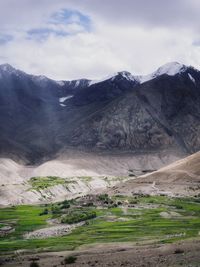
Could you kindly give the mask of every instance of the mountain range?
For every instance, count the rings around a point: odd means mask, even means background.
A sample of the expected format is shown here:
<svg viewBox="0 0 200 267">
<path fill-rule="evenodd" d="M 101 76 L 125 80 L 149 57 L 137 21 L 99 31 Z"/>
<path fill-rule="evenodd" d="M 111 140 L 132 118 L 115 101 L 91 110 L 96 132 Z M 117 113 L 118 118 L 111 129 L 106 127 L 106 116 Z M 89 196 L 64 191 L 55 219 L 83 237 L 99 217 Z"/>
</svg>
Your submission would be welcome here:
<svg viewBox="0 0 200 267">
<path fill-rule="evenodd" d="M 190 66 L 186 66 L 176 62 L 171 62 L 161 67 L 150 75 L 142 76 L 134 75 L 125 71 L 120 72 L 101 80 L 93 81 L 84 79 L 69 81 L 55 81 L 44 76 L 35 76 L 16 69 L 8 64 L 0 65 L 0 156 L 11 158 L 17 161 L 22 161 L 28 164 L 36 164 L 54 158 L 59 154 L 66 154 L 68 149 L 106 153 L 159 153 L 166 150 L 173 154 L 188 155 L 200 150 L 200 71 Z"/>
</svg>

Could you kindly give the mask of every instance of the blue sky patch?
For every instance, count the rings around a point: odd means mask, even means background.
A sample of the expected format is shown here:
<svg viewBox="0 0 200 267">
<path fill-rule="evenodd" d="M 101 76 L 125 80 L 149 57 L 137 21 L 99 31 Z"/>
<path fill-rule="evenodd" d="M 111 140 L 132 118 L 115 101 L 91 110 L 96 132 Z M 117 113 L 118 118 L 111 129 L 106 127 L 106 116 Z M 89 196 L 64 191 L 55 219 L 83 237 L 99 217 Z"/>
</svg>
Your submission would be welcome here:
<svg viewBox="0 0 200 267">
<path fill-rule="evenodd" d="M 39 41 L 43 41 L 47 39 L 50 35 L 63 36 L 73 35 L 82 32 L 90 32 L 92 23 L 89 17 L 76 10 L 61 9 L 61 10 L 52 14 L 43 27 L 39 28 L 30 29 L 27 33 L 27 39 L 33 39 Z"/>
<path fill-rule="evenodd" d="M 48 28 L 34 28 L 36 29 L 29 30 L 27 33 L 28 36 L 27 39 L 34 39 L 38 41 L 42 41 L 46 40 L 49 36 L 49 35 L 53 34 L 59 36 L 64 36 L 68 35 L 67 33 L 63 31 L 55 30 Z"/>
<path fill-rule="evenodd" d="M 76 23 L 84 27 L 85 30 L 88 31 L 91 29 L 91 21 L 89 17 L 76 10 L 61 9 L 60 11 L 53 14 L 50 19 L 49 22 L 53 24 L 69 24 Z"/>
<path fill-rule="evenodd" d="M 13 36 L 12 35 L 0 33 L 0 45 L 6 44 L 7 43 L 13 40 Z"/>
</svg>

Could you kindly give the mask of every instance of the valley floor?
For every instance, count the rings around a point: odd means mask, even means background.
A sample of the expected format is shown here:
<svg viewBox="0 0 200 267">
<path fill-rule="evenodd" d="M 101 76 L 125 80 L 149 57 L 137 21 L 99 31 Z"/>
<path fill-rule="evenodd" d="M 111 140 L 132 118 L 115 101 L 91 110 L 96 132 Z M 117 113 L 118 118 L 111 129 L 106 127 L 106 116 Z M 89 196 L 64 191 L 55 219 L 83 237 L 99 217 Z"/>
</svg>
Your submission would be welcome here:
<svg viewBox="0 0 200 267">
<path fill-rule="evenodd" d="M 74 262 L 72 266 L 133 266 L 137 267 L 152 266 L 168 266 L 172 267 L 183 266 L 199 267 L 200 259 L 199 251 L 200 247 L 200 200 L 198 197 L 190 198 L 177 198 L 162 196 L 147 196 L 141 195 L 127 196 L 119 195 L 109 196 L 106 194 L 88 195 L 71 200 L 58 203 L 35 206 L 15 206 L 0 209 L 0 263 L 4 266 L 29 266 L 32 261 L 38 262 L 40 266 L 50 267 L 62 265 L 64 260 L 68 260 L 68 256 L 73 255 Z"/>
</svg>

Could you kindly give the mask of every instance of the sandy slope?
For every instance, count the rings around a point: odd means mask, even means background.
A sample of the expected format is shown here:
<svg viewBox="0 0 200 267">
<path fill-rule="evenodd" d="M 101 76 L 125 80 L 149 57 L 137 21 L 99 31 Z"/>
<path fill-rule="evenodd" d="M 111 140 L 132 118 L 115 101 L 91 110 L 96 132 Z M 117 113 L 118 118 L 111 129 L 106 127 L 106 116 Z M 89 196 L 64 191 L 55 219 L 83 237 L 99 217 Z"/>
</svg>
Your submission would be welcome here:
<svg viewBox="0 0 200 267">
<path fill-rule="evenodd" d="M 162 153 L 136 154 L 120 154 L 116 155 L 100 154 L 72 151 L 68 151 L 67 156 L 60 155 L 57 159 L 46 162 L 38 166 L 24 166 L 16 163 L 10 159 L 0 158 L 0 205 L 4 205 L 26 203 L 37 203 L 44 200 L 43 195 L 49 201 L 54 201 L 69 197 L 69 198 L 80 194 L 80 193 L 85 194 L 88 192 L 96 192 L 99 190 L 104 190 L 109 186 L 115 185 L 119 181 L 111 182 L 104 180 L 105 176 L 112 177 L 128 177 L 131 169 L 133 175 L 141 175 L 143 170 L 155 170 L 181 157 L 167 151 L 163 151 Z M 31 177 L 35 177 L 38 176 L 56 176 L 65 178 L 76 177 L 76 186 L 71 186 L 70 191 L 60 185 L 56 186 L 44 192 L 30 191 L 29 188 L 28 181 Z M 77 177 L 90 176 L 94 178 L 89 184 L 87 184 Z"/>
<path fill-rule="evenodd" d="M 121 184 L 109 192 L 113 193 L 117 193 L 128 194 L 136 193 L 159 194 L 163 194 L 175 196 L 176 195 L 185 195 L 192 196 L 200 194 L 200 151 L 194 154 L 181 160 L 175 162 L 157 171 L 138 177 L 137 179 L 128 181 L 123 184 Z"/>
</svg>

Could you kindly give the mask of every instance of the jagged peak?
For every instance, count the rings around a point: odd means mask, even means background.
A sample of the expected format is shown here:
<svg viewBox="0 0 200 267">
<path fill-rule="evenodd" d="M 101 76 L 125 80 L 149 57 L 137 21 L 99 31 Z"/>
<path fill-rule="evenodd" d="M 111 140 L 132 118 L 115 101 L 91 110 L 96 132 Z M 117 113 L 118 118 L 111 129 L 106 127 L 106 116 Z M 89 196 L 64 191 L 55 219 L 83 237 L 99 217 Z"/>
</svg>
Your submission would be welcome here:
<svg viewBox="0 0 200 267">
<path fill-rule="evenodd" d="M 133 75 L 129 72 L 124 70 L 125 71 L 120 71 L 115 74 L 119 75 Z"/>
<path fill-rule="evenodd" d="M 135 78 L 130 72 L 126 71 L 121 71 L 116 73 L 118 74 L 116 75 L 120 75 L 124 78 L 130 80 L 135 80 Z"/>
<path fill-rule="evenodd" d="M 93 80 L 89 82 L 89 86 L 93 85 L 94 84 L 100 83 L 105 81 L 110 80 L 114 81 L 116 77 L 121 76 L 125 79 L 129 80 L 130 81 L 137 81 L 137 78 L 133 76 L 130 72 L 126 71 L 121 71 L 114 73 L 99 80 Z"/>
<path fill-rule="evenodd" d="M 139 83 L 143 83 L 147 81 L 151 80 L 162 75 L 166 74 L 170 76 L 173 76 L 179 73 L 185 72 L 188 68 L 191 68 L 191 66 L 189 67 L 185 65 L 178 62 L 168 62 L 160 67 L 154 72 L 148 75 L 144 75 L 136 76 L 132 75 L 130 72 L 126 71 L 122 71 L 115 73 L 100 80 L 95 80 L 90 82 L 90 85 L 96 84 L 107 80 L 113 80 L 119 75 L 126 79 L 130 81 L 134 81 Z"/>
<path fill-rule="evenodd" d="M 7 63 L 4 64 L 1 64 L 0 66 L 0 70 L 2 70 L 6 72 L 13 72 L 17 70 L 9 64 Z"/>
<path fill-rule="evenodd" d="M 129 72 L 124 70 L 114 73 L 103 78 L 98 80 L 87 80 L 88 82 L 88 86 L 89 86 L 110 80 L 113 81 L 118 77 L 121 77 L 129 81 L 135 82 L 138 83 L 143 83 L 158 77 L 162 75 L 166 74 L 170 76 L 173 76 L 177 74 L 182 73 L 189 69 L 191 69 L 198 70 L 191 66 L 187 66 L 178 62 L 169 62 L 161 66 L 155 71 L 152 73 L 148 75 L 133 75 Z M 16 69 L 9 64 L 5 63 L 0 65 L 0 71 L 4 72 L 5 73 L 16 73 L 17 75 L 26 74 L 25 72 L 24 72 L 20 70 Z M 39 82 L 45 82 L 49 80 L 51 80 L 57 83 L 62 86 L 63 86 L 65 81 L 55 81 L 45 76 L 41 75 L 33 75 L 27 74 L 31 76 Z M 81 81 L 86 79 L 80 79 L 76 80 L 69 81 L 67 82 L 73 83 L 77 86 L 79 85 Z"/>
</svg>

